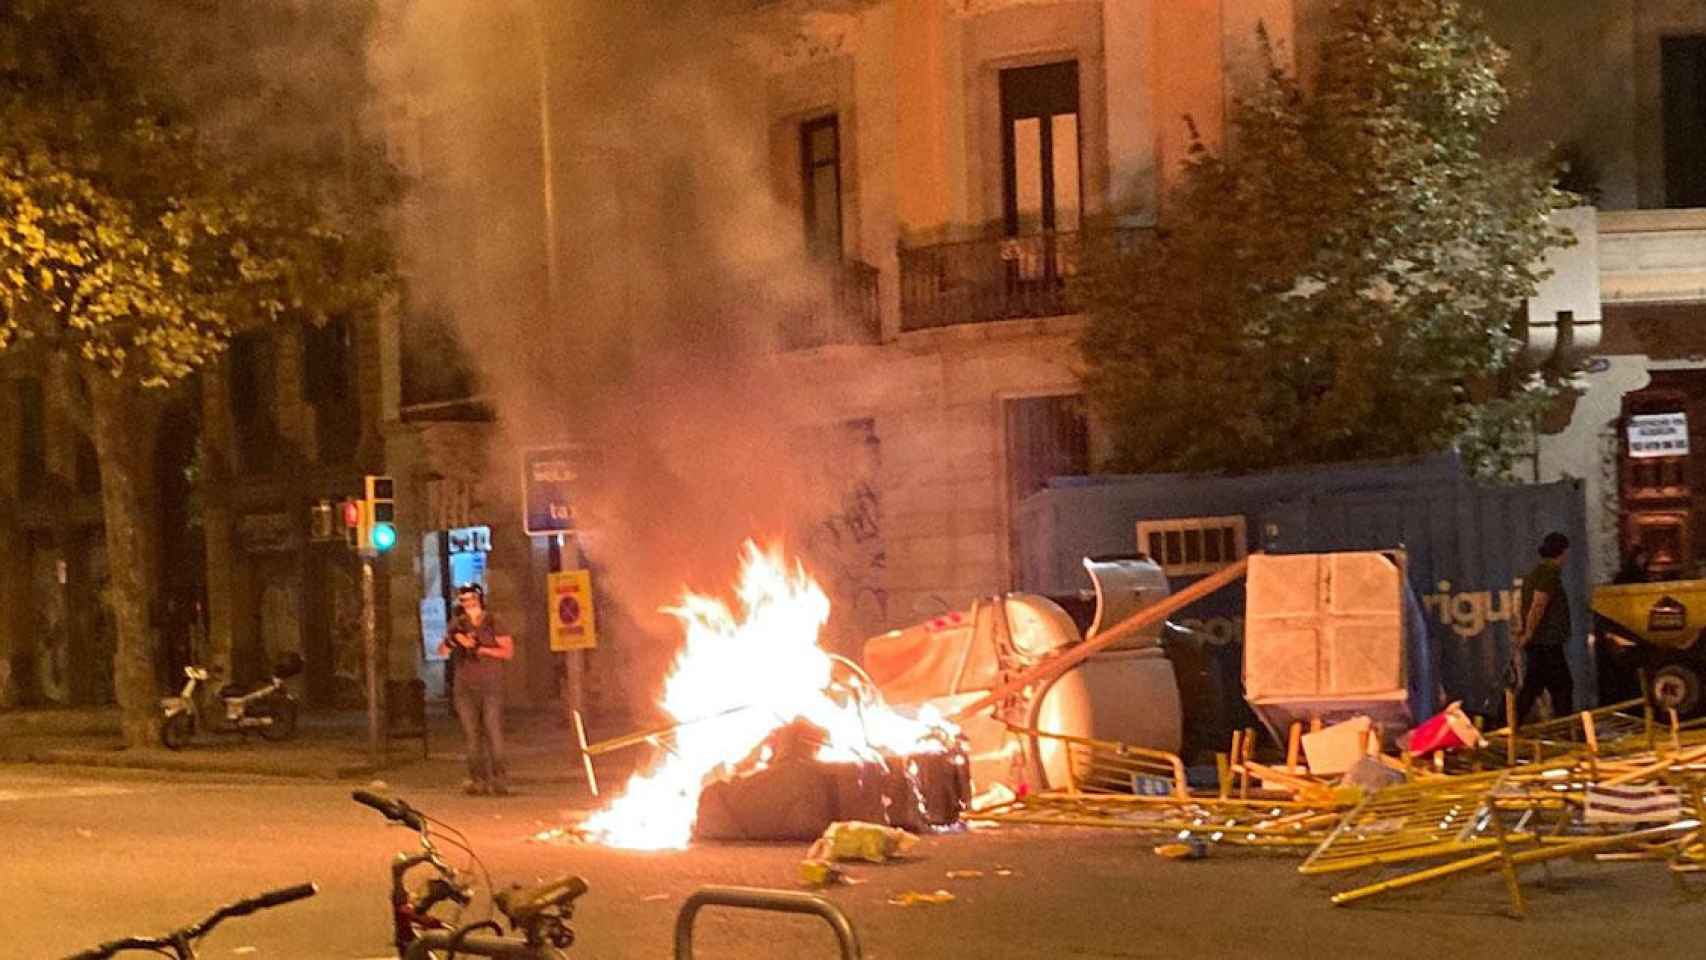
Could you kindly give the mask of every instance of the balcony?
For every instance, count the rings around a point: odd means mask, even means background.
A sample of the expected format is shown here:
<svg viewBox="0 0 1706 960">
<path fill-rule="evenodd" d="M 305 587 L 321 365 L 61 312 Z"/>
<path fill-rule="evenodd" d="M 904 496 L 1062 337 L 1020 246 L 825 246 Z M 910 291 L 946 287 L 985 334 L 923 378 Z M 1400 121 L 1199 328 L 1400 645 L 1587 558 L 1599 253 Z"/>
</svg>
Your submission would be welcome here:
<svg viewBox="0 0 1706 960">
<path fill-rule="evenodd" d="M 1078 232 L 1055 232 L 941 244 L 900 250 L 899 257 L 901 280 L 901 328 L 910 332 L 959 324 L 1065 315 L 1078 312 L 1070 296 L 1069 281 L 1078 274 L 1083 246 Z"/>
<path fill-rule="evenodd" d="M 780 347 L 785 350 L 801 350 L 840 344 L 874 344 L 881 340 L 881 322 L 878 269 L 861 261 L 845 260 L 825 264 L 796 285 L 766 285 L 761 293 L 767 308 L 777 318 Z"/>
<path fill-rule="evenodd" d="M 1658 210 L 1600 211 L 1597 218 L 1597 256 L 1599 293 L 1606 305 L 1693 303 L 1706 297 L 1706 208 Z"/>
</svg>

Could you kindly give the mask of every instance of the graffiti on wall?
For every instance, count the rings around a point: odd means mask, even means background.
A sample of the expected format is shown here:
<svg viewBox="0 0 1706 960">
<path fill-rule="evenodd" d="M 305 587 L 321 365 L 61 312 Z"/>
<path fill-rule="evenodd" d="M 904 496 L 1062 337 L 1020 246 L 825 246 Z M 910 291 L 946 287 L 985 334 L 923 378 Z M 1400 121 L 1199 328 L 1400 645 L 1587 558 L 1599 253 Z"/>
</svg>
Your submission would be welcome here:
<svg viewBox="0 0 1706 960">
<path fill-rule="evenodd" d="M 837 507 L 812 526 L 805 538 L 805 553 L 811 570 L 830 597 L 832 613 L 829 643 L 844 652 L 855 649 L 859 642 L 888 628 L 888 595 L 882 529 L 881 497 L 877 479 L 880 462 L 880 443 L 873 420 L 863 419 L 842 424 L 837 442 L 846 470 L 840 475 L 854 478 L 843 488 Z"/>
</svg>

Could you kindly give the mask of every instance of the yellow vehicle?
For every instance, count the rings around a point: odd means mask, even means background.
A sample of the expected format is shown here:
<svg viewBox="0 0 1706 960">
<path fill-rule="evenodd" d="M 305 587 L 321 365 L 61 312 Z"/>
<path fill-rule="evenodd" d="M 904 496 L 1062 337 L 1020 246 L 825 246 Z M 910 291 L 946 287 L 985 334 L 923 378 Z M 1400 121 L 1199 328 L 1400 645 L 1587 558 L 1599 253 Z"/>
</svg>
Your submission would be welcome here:
<svg viewBox="0 0 1706 960">
<path fill-rule="evenodd" d="M 1595 616 L 1596 651 L 1600 670 L 1645 670 L 1655 704 L 1676 709 L 1679 714 L 1693 714 L 1702 704 L 1702 678 L 1706 676 L 1706 644 L 1699 642 L 1706 627 L 1706 580 L 1680 580 L 1599 586 L 1594 589 L 1591 606 Z"/>
</svg>

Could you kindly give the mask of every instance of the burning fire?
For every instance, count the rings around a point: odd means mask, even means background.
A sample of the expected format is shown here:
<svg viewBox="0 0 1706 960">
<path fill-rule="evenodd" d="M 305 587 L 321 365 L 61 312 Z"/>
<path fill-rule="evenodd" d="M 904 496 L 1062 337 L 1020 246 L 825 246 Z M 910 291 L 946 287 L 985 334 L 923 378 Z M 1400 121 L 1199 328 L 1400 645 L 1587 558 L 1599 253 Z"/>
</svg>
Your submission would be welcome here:
<svg viewBox="0 0 1706 960">
<path fill-rule="evenodd" d="M 667 679 L 661 706 L 678 725 L 672 745 L 655 768 L 630 780 L 620 798 L 582 824 L 587 837 L 610 845 L 638 849 L 685 848 L 693 835 L 701 788 L 753 754 L 774 731 L 799 719 L 828 734 L 816 757 L 822 761 L 871 760 L 944 751 L 958 732 L 938 715 L 907 717 L 877 702 L 860 702 L 858 687 L 835 680 L 837 659 L 817 645 L 831 608 L 827 596 L 797 563 L 791 574 L 777 547 L 765 553 L 749 540 L 745 545 L 738 593 L 740 617 L 719 599 L 686 592 L 678 606 L 665 609 L 685 627 L 685 641 Z"/>
</svg>

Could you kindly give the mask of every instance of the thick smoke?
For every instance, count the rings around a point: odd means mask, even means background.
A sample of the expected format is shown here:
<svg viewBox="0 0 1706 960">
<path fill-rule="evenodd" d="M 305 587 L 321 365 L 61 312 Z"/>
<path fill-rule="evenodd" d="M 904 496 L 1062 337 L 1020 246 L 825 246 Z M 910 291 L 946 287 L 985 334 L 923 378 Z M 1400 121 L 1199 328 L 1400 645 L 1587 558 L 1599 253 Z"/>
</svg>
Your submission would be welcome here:
<svg viewBox="0 0 1706 960">
<path fill-rule="evenodd" d="M 654 613 L 684 588 L 723 593 L 732 582 L 741 541 L 792 537 L 835 510 L 845 487 L 846 454 L 831 425 L 837 418 L 818 384 L 786 378 L 764 355 L 774 345 L 777 309 L 806 283 L 799 211 L 776 203 L 763 75 L 719 12 L 702 4 L 589 0 L 396 0 L 372 56 L 383 94 L 407 115 L 394 129 L 411 130 L 419 179 L 405 238 L 414 305 L 446 316 L 454 344 L 498 418 L 487 468 L 516 476 L 519 448 L 558 440 L 584 442 L 589 452 L 577 505 L 585 551 L 630 620 L 628 672 L 657 677 L 679 631 Z M 541 96 L 548 105 L 553 192 L 542 190 Z M 656 687 L 640 678 L 630 694 L 648 702 Z M 547 231 L 546 203 L 552 204 L 556 230 Z"/>
</svg>

